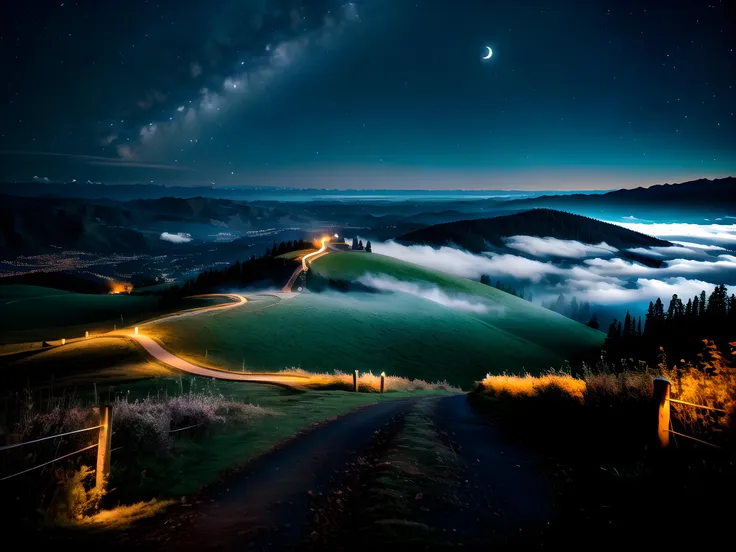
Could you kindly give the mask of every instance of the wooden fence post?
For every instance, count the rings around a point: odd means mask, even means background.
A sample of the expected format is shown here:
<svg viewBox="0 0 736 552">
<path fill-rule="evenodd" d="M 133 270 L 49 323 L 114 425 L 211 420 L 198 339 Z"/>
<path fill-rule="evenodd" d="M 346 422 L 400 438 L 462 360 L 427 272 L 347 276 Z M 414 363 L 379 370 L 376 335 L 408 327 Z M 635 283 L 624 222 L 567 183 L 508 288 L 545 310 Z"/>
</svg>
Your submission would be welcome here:
<svg viewBox="0 0 736 552">
<path fill-rule="evenodd" d="M 110 473 L 112 428 L 112 405 L 99 405 L 100 425 L 98 443 L 96 477 L 96 486 L 98 490 L 104 490 Z"/>
<path fill-rule="evenodd" d="M 669 446 L 670 407 L 670 396 L 671 382 L 667 379 L 663 377 L 655 377 L 653 383 L 653 399 L 657 409 L 657 440 L 661 448 L 665 448 Z"/>
<path fill-rule="evenodd" d="M 358 392 L 358 370 L 355 370 L 353 376 L 353 382 L 354 392 Z"/>
</svg>

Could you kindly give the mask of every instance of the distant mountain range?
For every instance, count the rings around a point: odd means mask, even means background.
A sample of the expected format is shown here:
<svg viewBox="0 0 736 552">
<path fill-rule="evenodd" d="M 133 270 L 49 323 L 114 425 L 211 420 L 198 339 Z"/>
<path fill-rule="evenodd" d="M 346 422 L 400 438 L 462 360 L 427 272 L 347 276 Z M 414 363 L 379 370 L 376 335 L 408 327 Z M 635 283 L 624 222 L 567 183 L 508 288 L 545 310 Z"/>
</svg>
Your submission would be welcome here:
<svg viewBox="0 0 736 552">
<path fill-rule="evenodd" d="M 543 237 L 550 237 L 562 240 L 573 240 L 590 244 L 598 244 L 602 242 L 619 249 L 672 245 L 671 243 L 612 224 L 579 215 L 548 209 L 534 209 L 520 213 L 490 218 L 458 221 L 431 226 L 399 236 L 396 241 L 405 244 L 421 244 L 436 247 L 445 246 L 458 247 L 474 253 L 502 250 L 506 247 L 504 238 L 520 235 Z"/>
<path fill-rule="evenodd" d="M 657 212 L 678 213 L 696 211 L 704 213 L 736 214 L 736 177 L 728 177 L 714 180 L 702 179 L 676 184 L 666 184 L 630 189 L 623 189 L 602 194 L 574 194 L 563 196 L 542 196 L 534 198 L 512 200 L 505 203 L 507 207 L 518 209 L 534 207 L 547 207 L 561 209 L 576 210 L 588 208 L 609 209 L 624 209 L 629 211 L 659 213 Z"/>
</svg>

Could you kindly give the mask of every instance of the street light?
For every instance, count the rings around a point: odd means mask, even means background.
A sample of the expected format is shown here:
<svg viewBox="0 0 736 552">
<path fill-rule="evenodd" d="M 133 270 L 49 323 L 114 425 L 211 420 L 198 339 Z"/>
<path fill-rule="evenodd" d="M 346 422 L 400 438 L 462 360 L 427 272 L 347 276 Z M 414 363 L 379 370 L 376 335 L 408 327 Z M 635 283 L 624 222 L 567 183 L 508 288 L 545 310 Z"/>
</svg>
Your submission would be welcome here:
<svg viewBox="0 0 736 552">
<path fill-rule="evenodd" d="M 139 334 L 139 328 L 137 327 L 136 326 L 134 330 L 136 336 L 137 335 Z"/>
</svg>

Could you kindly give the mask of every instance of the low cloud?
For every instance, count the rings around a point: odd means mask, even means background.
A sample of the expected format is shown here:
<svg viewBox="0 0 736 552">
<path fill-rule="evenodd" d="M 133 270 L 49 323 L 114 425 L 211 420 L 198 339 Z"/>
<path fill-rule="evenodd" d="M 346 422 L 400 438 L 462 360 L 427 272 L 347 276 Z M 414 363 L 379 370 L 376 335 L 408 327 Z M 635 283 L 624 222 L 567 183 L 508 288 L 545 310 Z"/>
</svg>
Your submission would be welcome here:
<svg viewBox="0 0 736 552">
<path fill-rule="evenodd" d="M 608 255 L 616 253 L 618 249 L 609 245 L 604 242 L 597 244 L 588 244 L 573 240 L 563 240 L 550 237 L 541 237 L 522 235 L 503 238 L 506 246 L 513 249 L 519 250 L 534 256 L 541 257 L 550 257 L 583 258 L 598 255 Z"/>
<path fill-rule="evenodd" d="M 611 305 L 653 301 L 658 297 L 666 302 L 674 293 L 685 300 L 699 294 L 703 289 L 709 295 L 716 285 L 707 281 L 677 277 L 661 279 L 641 278 L 637 279 L 627 286 L 612 284 L 605 282 L 588 282 L 584 281 L 568 282 L 569 288 L 565 289 L 560 289 L 549 295 L 553 296 L 560 292 L 573 294 L 580 300 L 588 301 L 592 304 Z"/>
<path fill-rule="evenodd" d="M 191 234 L 187 233 L 177 233 L 175 234 L 167 232 L 163 232 L 160 237 L 160 239 L 166 241 L 179 244 L 191 242 L 192 240 Z"/>
<path fill-rule="evenodd" d="M 686 223 L 625 223 L 609 221 L 613 224 L 638 232 L 671 241 L 678 238 L 690 241 L 694 238 L 699 243 L 706 245 L 736 245 L 736 224 L 711 224 L 705 225 Z"/>
<path fill-rule="evenodd" d="M 384 291 L 408 294 L 428 300 L 454 310 L 477 313 L 485 313 L 492 309 L 489 305 L 474 298 L 463 295 L 450 296 L 437 286 L 424 285 L 398 280 L 394 278 L 382 275 L 365 274 L 358 281 L 365 286 Z M 502 310 L 502 307 L 494 307 L 494 309 Z"/>
<path fill-rule="evenodd" d="M 488 274 L 511 277 L 536 282 L 541 281 L 544 276 L 552 274 L 564 275 L 565 270 L 550 263 L 508 254 L 494 255 L 476 255 L 457 249 L 444 246 L 438 249 L 427 246 L 405 246 L 392 241 L 373 244 L 373 250 L 378 253 L 458 276 L 478 280 L 481 275 Z"/>
</svg>

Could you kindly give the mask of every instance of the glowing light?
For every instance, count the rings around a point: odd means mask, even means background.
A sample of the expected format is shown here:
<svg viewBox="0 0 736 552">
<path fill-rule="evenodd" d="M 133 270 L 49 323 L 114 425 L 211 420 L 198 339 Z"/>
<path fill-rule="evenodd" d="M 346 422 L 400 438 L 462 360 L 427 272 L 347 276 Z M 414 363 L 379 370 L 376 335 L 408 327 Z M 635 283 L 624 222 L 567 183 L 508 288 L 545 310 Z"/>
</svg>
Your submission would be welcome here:
<svg viewBox="0 0 736 552">
<path fill-rule="evenodd" d="M 307 260 L 311 258 L 321 254 L 326 250 L 326 242 L 330 240 L 329 236 L 321 239 L 321 247 L 318 251 L 305 255 L 302 259 L 302 269 L 306 272 L 308 269 Z"/>
<path fill-rule="evenodd" d="M 66 344 L 66 342 L 65 338 L 62 338 L 61 340 L 61 344 L 64 345 Z"/>
<path fill-rule="evenodd" d="M 86 331 L 85 334 L 85 339 L 88 339 L 89 337 L 89 331 Z"/>
<path fill-rule="evenodd" d="M 139 333 L 139 327 L 135 327 L 134 331 L 135 335 L 138 335 Z"/>
</svg>

